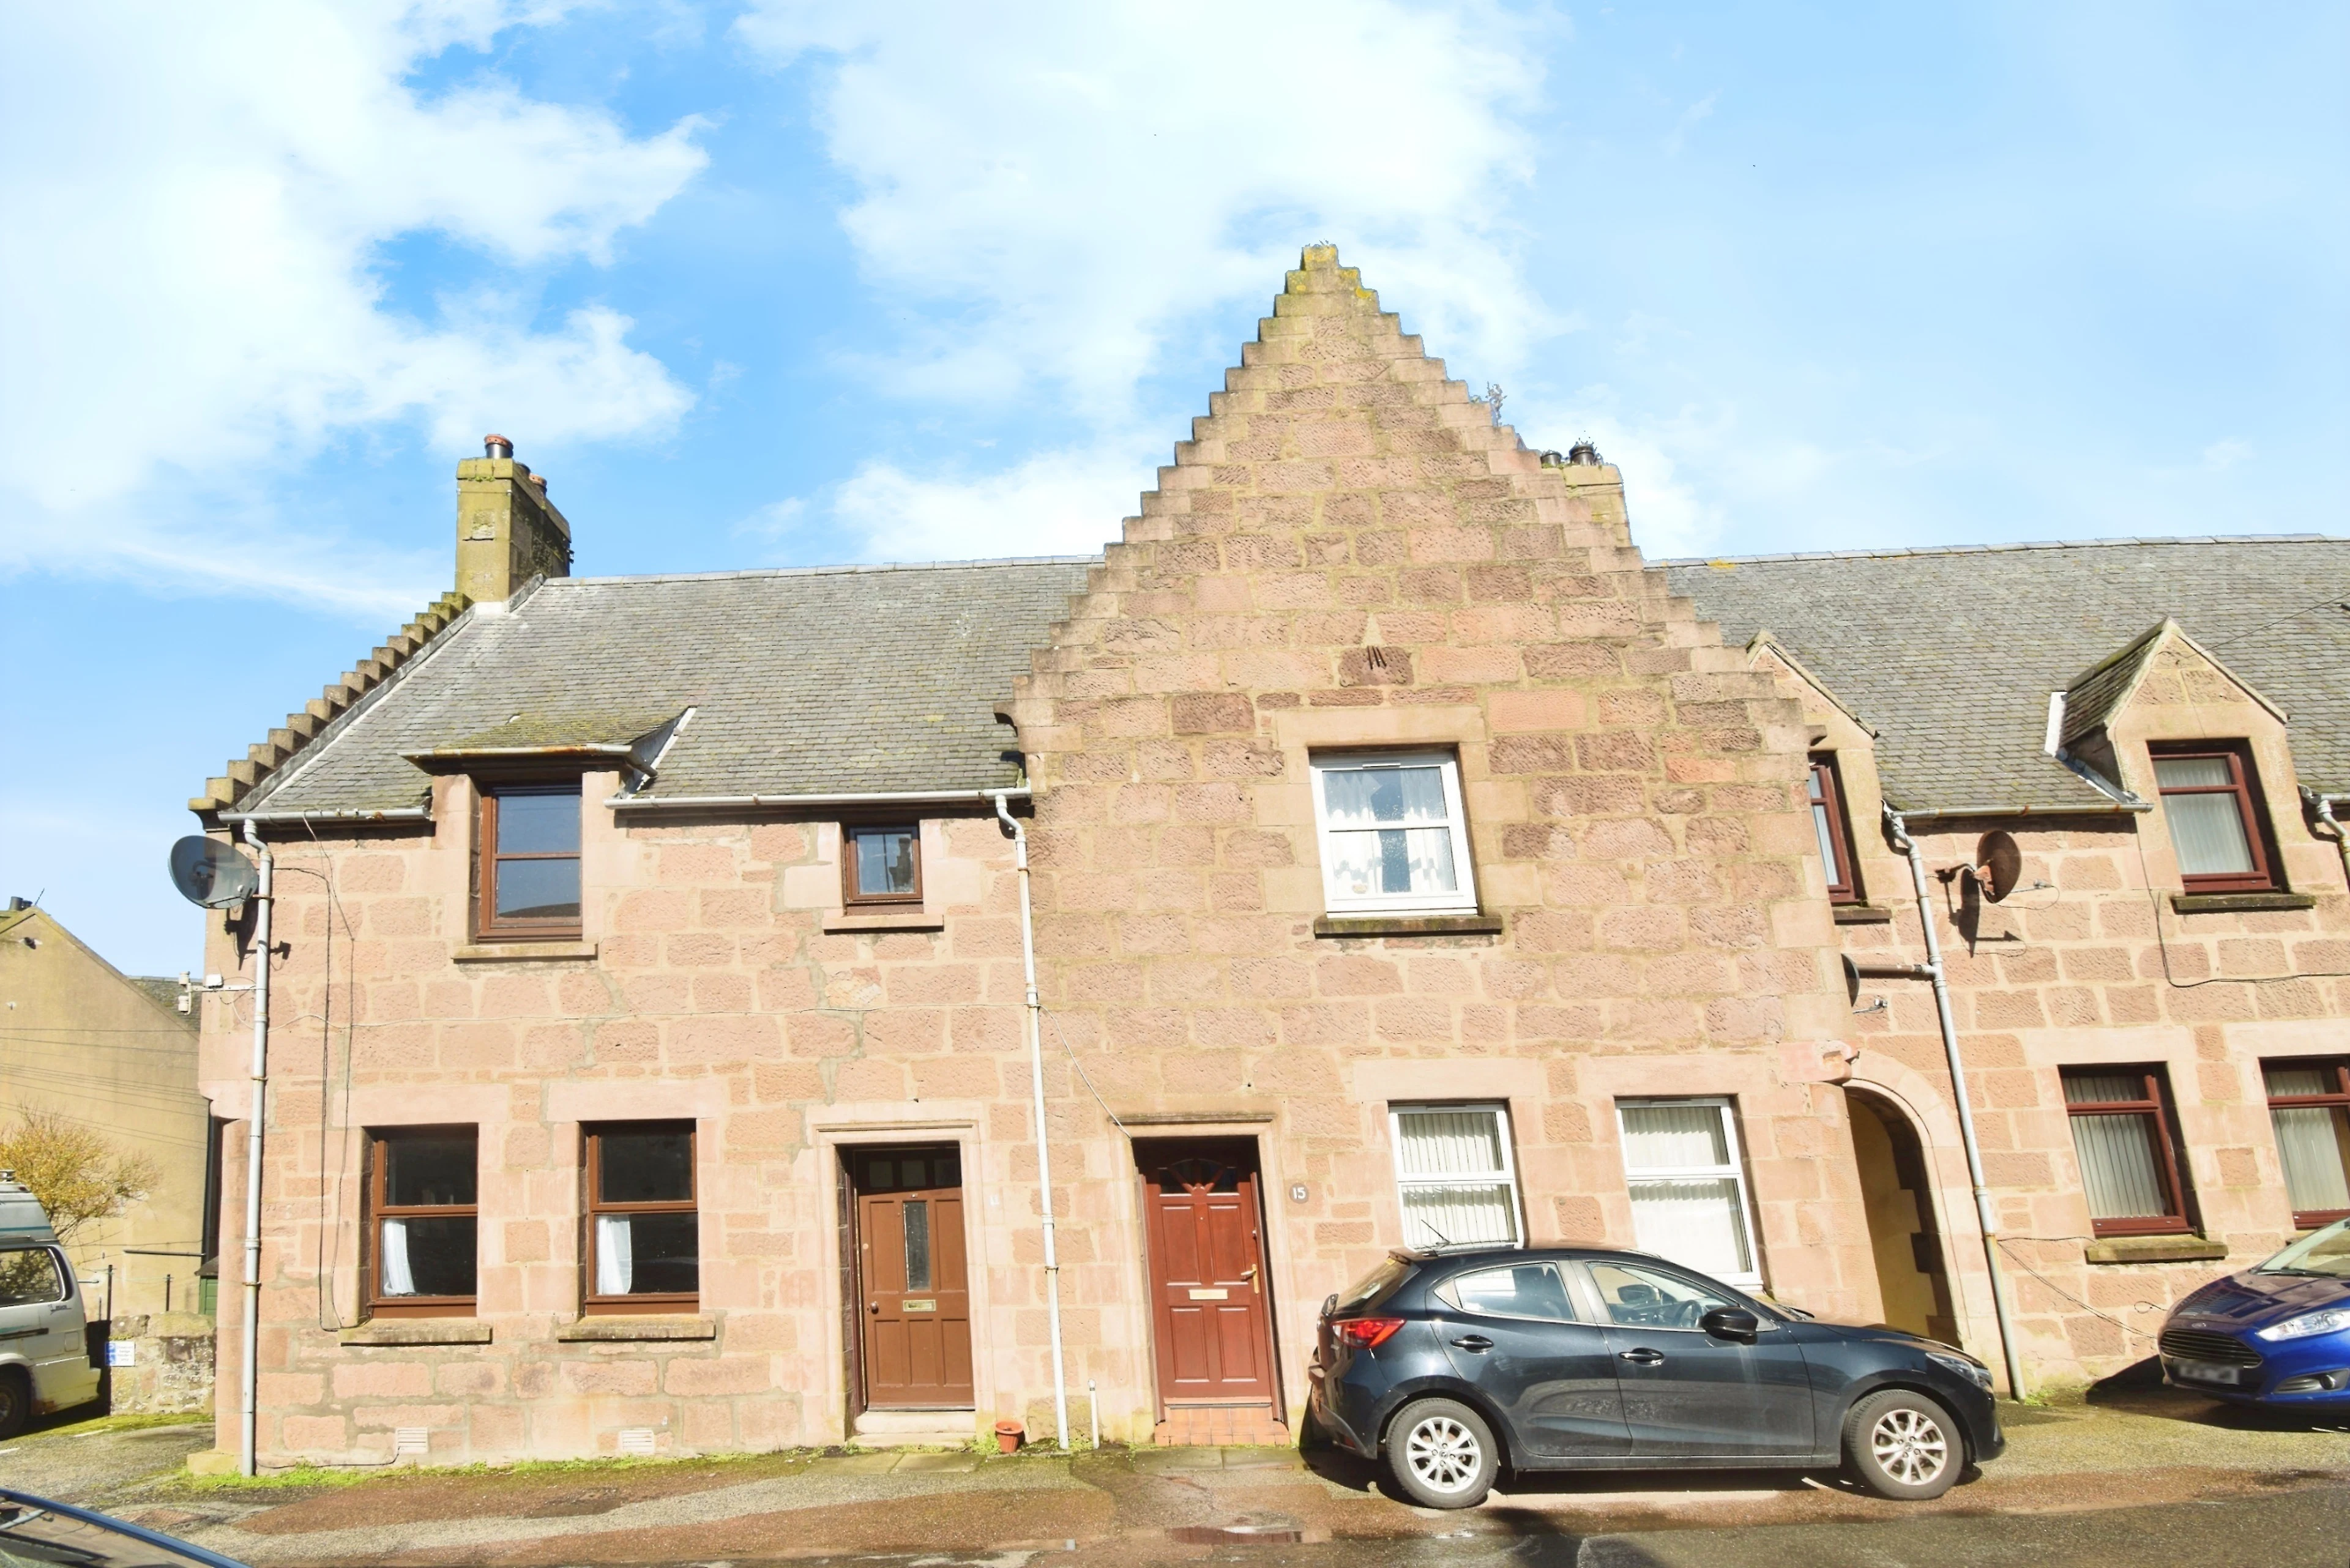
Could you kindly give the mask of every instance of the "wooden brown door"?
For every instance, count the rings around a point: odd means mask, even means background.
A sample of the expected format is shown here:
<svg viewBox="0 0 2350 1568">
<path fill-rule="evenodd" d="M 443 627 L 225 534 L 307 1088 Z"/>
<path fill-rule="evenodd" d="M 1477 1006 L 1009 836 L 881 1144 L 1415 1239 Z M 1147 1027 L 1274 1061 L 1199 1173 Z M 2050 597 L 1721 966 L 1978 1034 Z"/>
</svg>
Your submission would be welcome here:
<svg viewBox="0 0 2350 1568">
<path fill-rule="evenodd" d="M 1245 1140 L 1141 1146 L 1149 1231 L 1159 1397 L 1163 1404 L 1272 1402 L 1274 1389 L 1254 1150 Z"/>
<path fill-rule="evenodd" d="M 972 1407 L 973 1399 L 968 1285 L 959 1154 L 952 1147 L 856 1151 L 849 1161 L 857 1204 L 858 1283 L 863 1313 L 863 1368 L 867 1407 Z"/>
</svg>

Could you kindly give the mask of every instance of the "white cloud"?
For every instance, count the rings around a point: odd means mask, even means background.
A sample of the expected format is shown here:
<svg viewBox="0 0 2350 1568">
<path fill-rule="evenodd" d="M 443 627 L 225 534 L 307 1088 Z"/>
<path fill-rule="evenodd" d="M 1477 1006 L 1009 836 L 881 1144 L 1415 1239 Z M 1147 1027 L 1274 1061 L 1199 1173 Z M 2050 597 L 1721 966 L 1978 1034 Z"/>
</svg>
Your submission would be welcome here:
<svg viewBox="0 0 2350 1568">
<path fill-rule="evenodd" d="M 599 110 L 534 101 L 490 77 L 432 99 L 406 78 L 448 47 L 485 47 L 506 26 L 551 18 L 559 8 L 471 0 L 362 4 L 280 0 L 222 6 L 8 7 L 0 21 L 0 197 L 10 217 L 0 244 L 0 500 L 13 515 L 0 566 L 130 570 L 162 563 L 255 586 L 334 589 L 304 575 L 298 543 L 275 531 L 263 497 L 224 518 L 198 494 L 235 502 L 258 463 L 282 467 L 336 438 L 421 420 L 440 445 L 463 445 L 493 427 L 543 446 L 663 429 L 692 400 L 656 359 L 627 345 L 628 318 L 596 307 L 537 327 L 528 293 L 442 300 L 429 320 L 390 310 L 370 269 L 386 242 L 432 232 L 510 270 L 607 257 L 615 234 L 650 216 L 703 165 L 693 120 L 638 139 Z M 342 556 L 331 576 L 364 576 Z"/>
<path fill-rule="evenodd" d="M 834 493 L 832 514 L 864 539 L 868 559 L 896 561 L 1095 554 L 1119 536 L 1119 522 L 1135 510 L 1139 494 L 1152 476 L 1149 465 L 1119 457 L 1133 442 L 1105 440 L 1080 449 L 1038 453 L 1003 472 L 976 476 L 918 477 L 885 462 L 868 462 Z"/>
<path fill-rule="evenodd" d="M 903 350 L 868 369 L 905 398 L 987 405 L 1014 397 L 1041 400 L 1117 447 L 1148 420 L 1165 442 L 1182 433 L 1178 416 L 1141 406 L 1146 379 L 1178 363 L 1233 352 L 1233 329 L 1262 310 L 1303 243 L 1331 238 L 1464 375 L 1509 377 L 1535 342 L 1559 326 L 1525 284 L 1507 211 L 1533 176 L 1532 140 L 1523 124 L 1542 82 L 1533 25 L 1483 3 L 1441 9 L 1375 0 L 1336 13 L 1215 0 L 1179 8 L 1069 0 L 1005 11 L 940 0 L 862 11 L 819 0 L 765 0 L 738 24 L 741 36 L 779 64 L 817 56 L 819 119 L 832 155 L 860 190 L 842 218 L 869 279 L 898 308 Z M 1004 518 L 1004 531 L 962 540 L 957 555 L 1029 549 L 1028 509 L 1087 503 L 1083 548 L 1095 548 L 1134 504 L 1131 487 L 1096 501 L 1100 459 L 1042 456 L 993 479 L 920 480 L 887 466 L 868 469 L 842 492 L 844 509 L 886 495 L 927 517 Z M 931 538 L 928 525 L 861 512 L 891 539 Z"/>
</svg>

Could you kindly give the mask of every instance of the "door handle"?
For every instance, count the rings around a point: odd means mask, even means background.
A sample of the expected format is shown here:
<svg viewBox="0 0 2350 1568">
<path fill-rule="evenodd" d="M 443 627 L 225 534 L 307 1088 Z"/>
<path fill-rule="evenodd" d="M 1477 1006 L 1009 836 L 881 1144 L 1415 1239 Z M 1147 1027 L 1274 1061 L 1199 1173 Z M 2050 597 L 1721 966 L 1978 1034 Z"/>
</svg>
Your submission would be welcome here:
<svg viewBox="0 0 2350 1568">
<path fill-rule="evenodd" d="M 1494 1342 L 1485 1336 L 1473 1334 L 1455 1338 L 1450 1342 L 1453 1346 L 1473 1352 L 1482 1353 L 1491 1349 Z"/>
<path fill-rule="evenodd" d="M 1643 1366 L 1654 1366 L 1662 1365 L 1667 1358 L 1663 1354 L 1653 1349 L 1642 1347 L 1618 1353 L 1618 1358 L 1628 1363 Z"/>
<path fill-rule="evenodd" d="M 878 1314 L 880 1310 L 880 1303 L 877 1300 L 869 1302 L 868 1306 L 868 1311 Z"/>
</svg>

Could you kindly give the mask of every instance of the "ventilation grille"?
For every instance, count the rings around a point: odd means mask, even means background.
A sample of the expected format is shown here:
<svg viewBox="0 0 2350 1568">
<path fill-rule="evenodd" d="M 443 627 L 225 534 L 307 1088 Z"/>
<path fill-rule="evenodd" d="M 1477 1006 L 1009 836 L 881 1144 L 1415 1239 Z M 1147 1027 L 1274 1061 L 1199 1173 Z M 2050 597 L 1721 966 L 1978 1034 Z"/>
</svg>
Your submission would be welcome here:
<svg viewBox="0 0 2350 1568">
<path fill-rule="evenodd" d="M 629 1428 L 620 1430 L 618 1435 L 618 1451 L 624 1455 L 652 1455 L 655 1451 L 655 1434 L 651 1428 Z"/>
<path fill-rule="evenodd" d="M 2172 1328 L 2163 1331 L 2158 1342 L 2161 1353 L 2171 1357 L 2244 1367 L 2262 1366 L 2262 1357 L 2237 1338 L 2226 1334 Z"/>
<path fill-rule="evenodd" d="M 423 1455 L 428 1451 L 429 1444 L 428 1429 L 421 1427 L 396 1428 L 394 1434 L 393 1452 L 395 1457 L 406 1455 Z"/>
</svg>

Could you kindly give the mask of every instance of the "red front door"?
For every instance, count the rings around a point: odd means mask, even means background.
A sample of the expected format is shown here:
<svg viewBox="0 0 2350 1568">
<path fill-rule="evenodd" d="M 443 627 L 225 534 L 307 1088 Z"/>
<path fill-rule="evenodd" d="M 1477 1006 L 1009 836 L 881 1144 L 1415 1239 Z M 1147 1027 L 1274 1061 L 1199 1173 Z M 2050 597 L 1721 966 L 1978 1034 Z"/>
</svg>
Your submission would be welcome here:
<svg viewBox="0 0 2350 1568">
<path fill-rule="evenodd" d="M 1159 1395 L 1161 1404 L 1261 1402 L 1271 1407 L 1274 1386 L 1255 1154 L 1249 1139 L 1139 1143 L 1147 1209 Z"/>
</svg>

